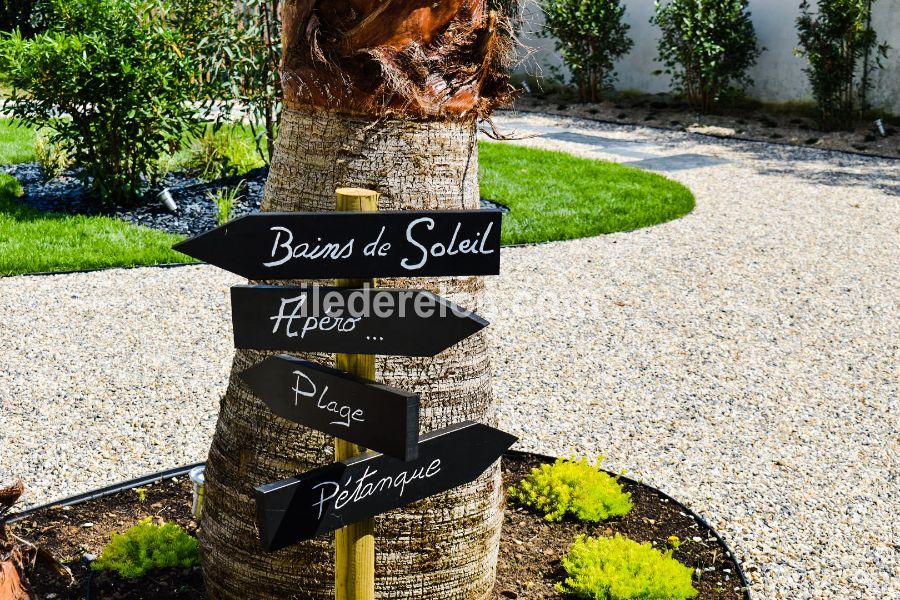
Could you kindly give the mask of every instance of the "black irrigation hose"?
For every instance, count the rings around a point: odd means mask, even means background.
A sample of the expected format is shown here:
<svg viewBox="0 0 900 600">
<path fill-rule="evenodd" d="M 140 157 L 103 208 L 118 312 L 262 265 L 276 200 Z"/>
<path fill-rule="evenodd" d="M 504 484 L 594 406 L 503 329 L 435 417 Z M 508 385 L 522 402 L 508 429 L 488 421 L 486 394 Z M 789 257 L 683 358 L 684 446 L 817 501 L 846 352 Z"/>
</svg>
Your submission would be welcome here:
<svg viewBox="0 0 900 600">
<path fill-rule="evenodd" d="M 634 485 L 646 488 L 658 494 L 691 516 L 694 520 L 708 529 L 726 550 L 736 566 L 737 574 L 740 580 L 745 600 L 752 600 L 749 589 L 749 582 L 734 552 L 715 529 L 701 516 L 681 502 L 664 492 L 644 482 L 633 479 L 624 475 L 603 469 L 608 474 Z M 523 458 L 528 457 L 534 457 L 551 462 L 556 461 L 556 457 L 535 453 L 512 450 L 508 450 L 505 455 Z"/>
<path fill-rule="evenodd" d="M 12 523 L 22 520 L 40 511 L 62 506 L 72 506 L 161 480 L 187 474 L 190 470 L 206 464 L 202 462 L 175 468 L 102 488 L 82 494 L 40 505 L 12 515 L 7 522 Z M 752 600 L 749 589 L 749 582 L 734 552 L 714 528 L 702 517 L 681 502 L 662 491 L 650 485 L 610 471 L 606 472 L 633 485 L 642 486 L 658 494 L 691 516 L 694 520 L 708 529 L 726 550 L 736 566 L 737 574 L 740 580 L 745 600 Z M 545 455 L 513 450 L 508 450 L 504 455 L 520 458 L 534 457 L 551 462 L 557 458 Z"/>
<path fill-rule="evenodd" d="M 7 523 L 13 523 L 25 519 L 38 512 L 52 508 L 66 506 L 72 506 L 134 488 L 165 479 L 184 475 L 194 468 L 206 465 L 202 462 L 171 469 L 97 489 L 92 491 L 43 504 L 12 514 Z"/>
</svg>

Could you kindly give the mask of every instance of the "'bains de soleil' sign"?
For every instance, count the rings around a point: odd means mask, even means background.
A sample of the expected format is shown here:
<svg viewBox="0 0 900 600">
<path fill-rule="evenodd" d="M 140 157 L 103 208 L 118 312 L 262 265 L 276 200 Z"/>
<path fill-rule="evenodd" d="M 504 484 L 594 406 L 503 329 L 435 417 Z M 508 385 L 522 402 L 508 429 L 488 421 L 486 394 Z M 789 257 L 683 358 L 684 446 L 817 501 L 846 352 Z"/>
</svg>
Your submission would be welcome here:
<svg viewBox="0 0 900 600">
<path fill-rule="evenodd" d="M 497 210 L 472 211 L 404 211 L 305 213 L 259 213 L 242 217 L 174 246 L 176 250 L 234 273 L 255 280 L 485 275 L 499 274 L 501 212 Z"/>
</svg>

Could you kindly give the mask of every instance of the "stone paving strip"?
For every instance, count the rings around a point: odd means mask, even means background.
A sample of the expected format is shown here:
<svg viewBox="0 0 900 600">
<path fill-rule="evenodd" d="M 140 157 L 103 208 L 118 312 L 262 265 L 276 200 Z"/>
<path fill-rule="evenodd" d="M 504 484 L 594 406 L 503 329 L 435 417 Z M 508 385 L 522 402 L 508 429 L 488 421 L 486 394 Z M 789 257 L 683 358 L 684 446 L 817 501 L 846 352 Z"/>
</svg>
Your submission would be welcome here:
<svg viewBox="0 0 900 600">
<path fill-rule="evenodd" d="M 697 210 L 677 221 L 633 232 L 503 250 L 501 276 L 489 279 L 496 393 L 501 427 L 522 437 L 516 448 L 552 454 L 605 455 L 608 469 L 623 469 L 689 504 L 721 532 L 746 567 L 756 599 L 900 598 L 897 558 L 898 376 L 900 228 L 900 163 L 889 160 L 583 121 L 504 114 L 496 118 L 498 127 L 540 134 L 515 142 L 624 162 L 676 157 L 678 168 L 659 167 L 697 194 Z M 0 479 L 20 475 L 31 485 L 26 500 L 33 504 L 204 458 L 232 354 L 227 288 L 240 280 L 207 265 L 167 269 L 120 269 L 93 273 L 0 279 Z"/>
</svg>

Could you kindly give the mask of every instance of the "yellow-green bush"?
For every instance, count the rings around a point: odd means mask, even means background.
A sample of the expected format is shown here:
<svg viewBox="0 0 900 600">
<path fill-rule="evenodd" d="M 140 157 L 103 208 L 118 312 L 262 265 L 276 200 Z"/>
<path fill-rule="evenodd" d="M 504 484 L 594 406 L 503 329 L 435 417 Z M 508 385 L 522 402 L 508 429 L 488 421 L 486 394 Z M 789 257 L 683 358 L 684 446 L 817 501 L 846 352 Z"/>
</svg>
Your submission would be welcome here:
<svg viewBox="0 0 900 600">
<path fill-rule="evenodd" d="M 71 160 L 67 151 L 62 143 L 58 141 L 52 141 L 44 130 L 39 130 L 35 136 L 34 147 L 34 152 L 35 158 L 41 170 L 42 176 L 48 181 L 57 177 L 64 171 L 71 166 Z"/>
<path fill-rule="evenodd" d="M 111 541 L 105 546 L 99 558 L 92 563 L 93 569 L 113 571 L 125 578 L 137 578 L 154 569 L 170 567 L 190 567 L 199 564 L 198 541 L 181 527 L 174 523 L 153 524 L 149 516 L 121 534 L 113 534 Z"/>
<path fill-rule="evenodd" d="M 696 597 L 698 592 L 692 585 L 693 570 L 673 558 L 670 551 L 662 553 L 647 543 L 640 544 L 616 534 L 616 536 L 595 538 L 579 536 L 562 562 L 567 575 L 565 581 L 556 586 L 560 592 L 578 598 L 594 600 L 684 600 Z"/>
<path fill-rule="evenodd" d="M 595 522 L 626 515 L 633 507 L 629 493 L 624 492 L 617 479 L 600 470 L 601 456 L 593 466 L 585 459 L 558 459 L 551 465 L 546 463 L 535 469 L 516 486 L 509 490 L 510 497 L 524 505 L 543 513 L 547 521 L 560 521 L 567 514 L 581 521 Z"/>
</svg>

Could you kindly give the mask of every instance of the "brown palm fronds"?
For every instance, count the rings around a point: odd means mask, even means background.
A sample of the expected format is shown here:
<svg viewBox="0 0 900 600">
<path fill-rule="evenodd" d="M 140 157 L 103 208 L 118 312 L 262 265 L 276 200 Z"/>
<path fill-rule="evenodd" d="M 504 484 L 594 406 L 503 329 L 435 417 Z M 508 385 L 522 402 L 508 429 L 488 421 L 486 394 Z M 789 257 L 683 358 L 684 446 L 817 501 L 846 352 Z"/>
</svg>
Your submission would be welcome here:
<svg viewBox="0 0 900 600">
<path fill-rule="evenodd" d="M 283 7 L 284 44 L 285 50 L 281 71 L 288 105 L 311 106 L 341 112 L 369 114 L 397 114 L 419 119 L 451 119 L 488 116 L 493 109 L 509 101 L 513 92 L 505 69 L 514 43 L 509 15 L 487 8 L 484 0 L 425 1 L 421 0 L 289 0 Z"/>
</svg>

